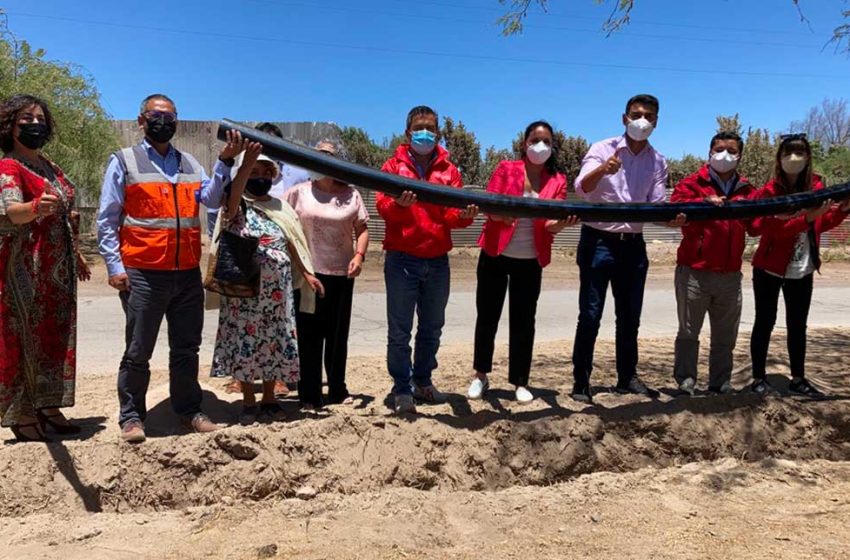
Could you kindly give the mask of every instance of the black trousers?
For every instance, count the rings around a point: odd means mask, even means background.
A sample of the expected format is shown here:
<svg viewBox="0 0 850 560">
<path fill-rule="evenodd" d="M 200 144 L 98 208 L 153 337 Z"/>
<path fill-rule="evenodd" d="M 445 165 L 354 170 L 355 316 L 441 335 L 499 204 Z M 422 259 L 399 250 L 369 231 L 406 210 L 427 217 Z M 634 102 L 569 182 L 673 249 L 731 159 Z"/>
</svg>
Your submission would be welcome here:
<svg viewBox="0 0 850 560">
<path fill-rule="evenodd" d="M 325 295 L 322 299 L 317 296 L 315 314 L 296 312 L 296 322 L 300 361 L 300 380 L 298 384 L 298 390 L 301 403 L 320 407 L 323 403 L 322 392 L 322 368 L 323 362 L 328 381 L 328 403 L 337 404 L 349 396 L 345 381 L 346 366 L 353 294 L 354 280 L 343 276 L 316 275 L 325 288 Z M 296 307 L 300 302 L 300 294 L 296 293 Z"/>
<path fill-rule="evenodd" d="M 799 279 L 785 279 L 774 276 L 758 268 L 753 269 L 753 283 L 755 303 L 755 316 L 751 339 L 751 356 L 754 379 L 762 379 L 766 378 L 766 361 L 772 331 L 776 321 L 779 293 L 783 294 L 786 312 L 787 343 L 792 377 L 804 377 L 805 369 L 807 317 L 809 313 L 813 289 L 813 273 Z"/>
<path fill-rule="evenodd" d="M 525 387 L 528 383 L 534 342 L 536 310 L 541 289 L 542 269 L 536 259 L 517 259 L 503 256 L 491 257 L 482 251 L 478 262 L 476 301 L 477 314 L 474 345 L 474 369 L 481 373 L 491 373 L 495 340 L 506 294 L 509 293 L 509 383 Z"/>
</svg>

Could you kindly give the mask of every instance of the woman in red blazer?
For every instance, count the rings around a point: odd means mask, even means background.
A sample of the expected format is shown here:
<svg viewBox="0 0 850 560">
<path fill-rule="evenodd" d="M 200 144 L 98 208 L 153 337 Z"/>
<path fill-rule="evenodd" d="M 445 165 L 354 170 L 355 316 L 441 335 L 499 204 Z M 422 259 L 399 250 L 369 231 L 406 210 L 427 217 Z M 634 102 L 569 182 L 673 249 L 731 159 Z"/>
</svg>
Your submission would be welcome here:
<svg viewBox="0 0 850 560">
<path fill-rule="evenodd" d="M 516 388 L 516 400 L 529 403 L 534 397 L 527 389 L 534 341 L 536 307 L 541 288 L 542 268 L 549 264 L 554 235 L 565 227 L 578 223 L 574 217 L 566 220 L 519 219 L 489 214 L 478 243 L 482 249 L 477 269 L 477 290 L 476 297 L 477 317 L 475 331 L 474 363 L 475 375 L 468 391 L 469 398 L 478 400 L 489 387 L 487 374 L 491 372 L 495 338 L 506 295 L 509 291 L 509 380 Z M 524 134 L 523 159 L 500 162 L 489 182 L 487 191 L 492 193 L 533 198 L 565 200 L 567 190 L 566 176 L 556 170 L 557 153 L 552 126 L 544 121 L 537 121 L 527 127 Z"/>
<path fill-rule="evenodd" d="M 839 225 L 850 212 L 850 199 L 838 205 L 828 201 L 820 207 L 792 215 L 757 218 L 752 223 L 753 233 L 761 236 L 758 248 L 752 260 L 755 316 L 751 340 L 751 355 L 754 381 L 751 389 L 758 394 L 765 395 L 778 392 L 766 379 L 766 361 L 770 340 L 776 317 L 780 290 L 784 296 L 786 311 L 787 341 L 792 379 L 789 386 L 790 393 L 812 397 L 824 397 L 823 393 L 808 382 L 805 376 L 806 329 L 813 288 L 813 276 L 820 266 L 819 248 L 821 234 Z M 804 134 L 783 135 L 776 156 L 774 178 L 754 194 L 754 198 L 765 198 L 821 189 L 823 185 L 820 177 L 813 173 L 811 147 Z"/>
</svg>

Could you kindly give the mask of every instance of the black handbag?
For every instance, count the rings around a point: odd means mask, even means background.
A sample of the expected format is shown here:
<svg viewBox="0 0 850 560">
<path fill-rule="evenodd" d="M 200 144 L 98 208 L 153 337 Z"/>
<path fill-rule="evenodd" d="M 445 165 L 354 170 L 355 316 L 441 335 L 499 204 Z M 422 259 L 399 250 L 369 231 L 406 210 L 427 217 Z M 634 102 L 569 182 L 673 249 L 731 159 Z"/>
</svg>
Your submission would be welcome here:
<svg viewBox="0 0 850 560">
<path fill-rule="evenodd" d="M 218 247 L 216 254 L 210 255 L 204 287 L 208 290 L 228 297 L 239 298 L 252 298 L 258 296 L 260 289 L 260 266 L 258 254 L 259 238 L 251 236 L 241 236 L 235 233 L 222 229 L 217 239 Z"/>
</svg>

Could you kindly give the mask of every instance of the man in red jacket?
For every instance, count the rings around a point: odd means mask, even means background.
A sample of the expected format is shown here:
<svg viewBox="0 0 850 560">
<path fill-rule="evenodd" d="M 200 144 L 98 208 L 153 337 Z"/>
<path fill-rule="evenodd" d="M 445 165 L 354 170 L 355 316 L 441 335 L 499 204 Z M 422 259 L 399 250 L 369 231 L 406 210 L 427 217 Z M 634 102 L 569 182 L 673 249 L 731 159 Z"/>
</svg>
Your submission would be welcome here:
<svg viewBox="0 0 850 560">
<path fill-rule="evenodd" d="M 679 247 L 675 280 L 679 327 L 675 345 L 674 377 L 682 394 L 693 395 L 695 390 L 700 332 L 707 312 L 711 326 L 711 343 L 709 361 L 709 391 L 718 394 L 732 392 L 731 379 L 733 356 L 742 308 L 742 259 L 748 231 L 752 234 L 750 221 L 720 220 L 712 221 L 690 222 L 682 227 L 683 238 Z M 671 202 L 707 202 L 720 206 L 730 201 L 748 198 L 755 191 L 747 180 L 739 175 L 736 169 L 743 153 L 744 143 L 740 136 L 733 132 L 720 132 L 713 137 L 710 144 L 709 162 L 696 173 L 683 179 L 677 184 L 671 197 Z"/>
<path fill-rule="evenodd" d="M 448 253 L 452 248 L 451 229 L 468 227 L 479 210 L 474 205 L 461 210 L 417 201 L 414 193 L 407 191 L 397 198 L 379 192 L 376 203 L 379 213 L 386 223 L 384 243 L 388 330 L 387 365 L 394 382 L 393 393 L 396 412 L 415 413 L 414 397 L 425 402 L 445 402 L 445 396 L 434 387 L 430 376 L 437 365 L 436 359 L 450 288 L 450 278 Z M 407 117 L 406 132 L 407 143 L 399 145 L 394 154 L 382 167 L 382 171 L 457 188 L 463 187 L 461 176 L 456 166 L 450 162 L 448 152 L 439 145 L 438 114 L 426 105 L 412 108 Z M 414 314 L 418 315 L 415 351 L 412 362 L 410 345 Z"/>
</svg>

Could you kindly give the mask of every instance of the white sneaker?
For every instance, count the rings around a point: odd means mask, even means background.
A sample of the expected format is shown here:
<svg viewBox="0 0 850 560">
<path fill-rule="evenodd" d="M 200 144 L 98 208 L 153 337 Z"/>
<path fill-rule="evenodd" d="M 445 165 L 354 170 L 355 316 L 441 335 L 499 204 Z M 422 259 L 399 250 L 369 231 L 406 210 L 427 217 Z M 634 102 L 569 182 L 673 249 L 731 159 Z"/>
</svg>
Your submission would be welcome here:
<svg viewBox="0 0 850 560">
<path fill-rule="evenodd" d="M 476 400 L 481 399 L 483 395 L 489 388 L 489 381 L 485 378 L 483 381 L 480 377 L 476 376 L 470 385 L 467 394 L 469 399 Z"/>
<path fill-rule="evenodd" d="M 726 381 L 718 388 L 709 387 L 709 392 L 716 394 L 731 394 L 735 392 L 734 388 L 730 382 Z"/>
<path fill-rule="evenodd" d="M 515 394 L 517 402 L 522 403 L 528 403 L 533 401 L 534 397 L 530 391 L 526 387 L 522 386 L 517 386 Z"/>
<path fill-rule="evenodd" d="M 692 378 L 686 378 L 679 384 L 678 388 L 681 394 L 686 394 L 690 396 L 693 396 L 695 392 L 695 380 Z"/>
</svg>

